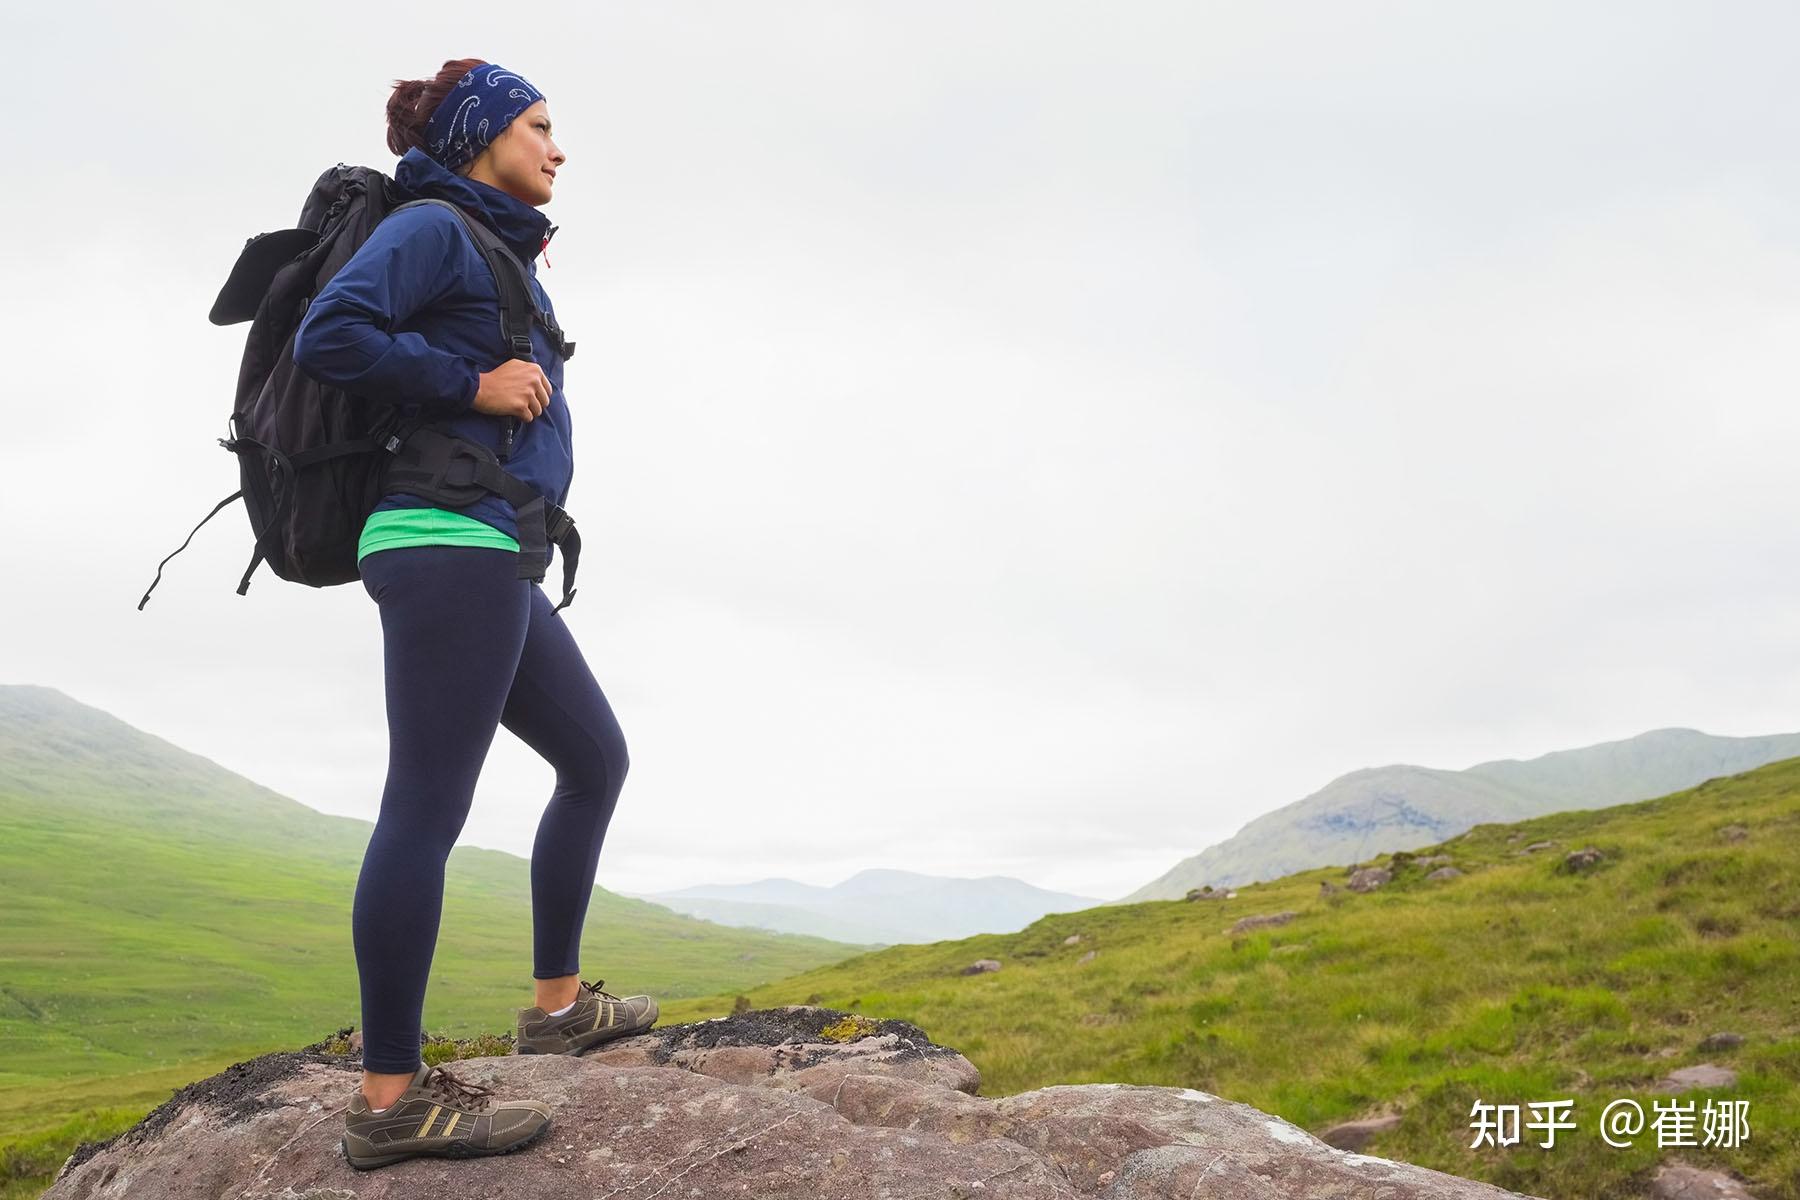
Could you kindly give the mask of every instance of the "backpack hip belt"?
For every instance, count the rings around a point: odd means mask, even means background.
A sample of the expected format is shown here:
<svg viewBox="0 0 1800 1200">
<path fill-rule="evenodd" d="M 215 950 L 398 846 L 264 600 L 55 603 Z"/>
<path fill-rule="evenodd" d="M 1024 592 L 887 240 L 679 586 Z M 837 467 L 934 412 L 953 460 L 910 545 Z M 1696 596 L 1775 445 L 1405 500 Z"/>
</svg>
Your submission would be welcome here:
<svg viewBox="0 0 1800 1200">
<path fill-rule="evenodd" d="M 542 582 L 548 567 L 550 544 L 554 544 L 564 553 L 563 597 L 555 612 L 572 602 L 581 541 L 572 516 L 501 466 L 494 452 L 479 443 L 422 425 L 403 441 L 396 439 L 387 444 L 396 457 L 387 463 L 383 475 L 383 491 L 415 495 L 453 507 L 466 507 L 490 493 L 503 497 L 516 511 L 520 536 L 518 577 Z"/>
</svg>

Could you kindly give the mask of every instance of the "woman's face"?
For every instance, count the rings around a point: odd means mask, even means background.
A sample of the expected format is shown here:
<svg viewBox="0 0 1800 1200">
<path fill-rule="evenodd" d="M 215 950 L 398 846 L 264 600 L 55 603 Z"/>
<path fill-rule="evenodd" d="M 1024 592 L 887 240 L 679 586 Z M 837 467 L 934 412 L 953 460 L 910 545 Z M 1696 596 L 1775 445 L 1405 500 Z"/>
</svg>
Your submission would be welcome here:
<svg viewBox="0 0 1800 1200">
<path fill-rule="evenodd" d="M 534 206 L 540 206 L 552 199 L 555 170 L 567 160 L 551 138 L 551 124 L 545 101 L 540 100 L 521 112 L 472 164 L 467 177 L 486 183 Z"/>
</svg>

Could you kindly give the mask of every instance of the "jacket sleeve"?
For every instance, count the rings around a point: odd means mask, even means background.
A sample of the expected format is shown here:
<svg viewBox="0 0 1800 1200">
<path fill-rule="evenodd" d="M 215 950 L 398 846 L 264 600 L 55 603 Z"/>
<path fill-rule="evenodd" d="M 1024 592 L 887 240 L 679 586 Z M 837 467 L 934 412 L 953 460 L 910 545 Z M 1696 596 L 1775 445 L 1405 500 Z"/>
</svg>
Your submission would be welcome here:
<svg viewBox="0 0 1800 1200">
<path fill-rule="evenodd" d="M 296 332 L 293 355 L 296 365 L 314 378 L 357 395 L 389 401 L 435 418 L 470 411 L 479 388 L 479 370 L 468 358 L 433 347 L 420 332 L 391 332 L 450 291 L 461 280 L 466 236 L 452 215 L 423 208 L 399 213 L 378 223 L 368 238 L 316 296 Z"/>
</svg>

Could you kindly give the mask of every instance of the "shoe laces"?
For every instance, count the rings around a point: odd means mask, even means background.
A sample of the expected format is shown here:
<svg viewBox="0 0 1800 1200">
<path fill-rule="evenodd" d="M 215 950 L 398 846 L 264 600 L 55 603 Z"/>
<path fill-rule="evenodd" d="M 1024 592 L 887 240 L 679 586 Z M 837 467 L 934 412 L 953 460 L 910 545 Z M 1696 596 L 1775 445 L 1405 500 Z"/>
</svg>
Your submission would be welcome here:
<svg viewBox="0 0 1800 1200">
<path fill-rule="evenodd" d="M 622 998 L 602 990 L 604 982 L 603 978 L 590 983 L 585 983 L 582 985 L 586 987 L 597 997 L 622 1002 Z"/>
<path fill-rule="evenodd" d="M 493 1094 L 493 1089 L 465 1081 L 451 1074 L 441 1066 L 433 1070 L 426 1090 L 436 1097 L 458 1107 L 466 1107 L 475 1112 L 485 1112 L 491 1104 L 487 1098 Z"/>
</svg>

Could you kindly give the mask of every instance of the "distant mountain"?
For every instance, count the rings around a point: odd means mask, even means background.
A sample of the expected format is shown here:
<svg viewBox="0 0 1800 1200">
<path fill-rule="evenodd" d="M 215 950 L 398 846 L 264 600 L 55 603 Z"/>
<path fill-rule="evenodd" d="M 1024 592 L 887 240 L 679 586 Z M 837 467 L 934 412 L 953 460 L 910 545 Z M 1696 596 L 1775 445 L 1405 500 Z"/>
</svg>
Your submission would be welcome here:
<svg viewBox="0 0 1800 1200">
<path fill-rule="evenodd" d="M 1458 771 L 1401 764 L 1358 770 L 1337 778 L 1313 794 L 1253 820 L 1232 837 L 1189 858 L 1120 902 L 1179 898 L 1199 886 L 1229 887 L 1277 878 L 1314 867 L 1355 863 L 1377 853 L 1413 849 L 1438 842 L 1483 823 L 1512 822 L 1559 811 L 1597 809 L 1656 797 L 1800 755 L 1800 733 L 1738 738 L 1713 736 L 1692 729 L 1668 728 L 1650 731 L 1628 739 L 1550 753 L 1530 760 L 1496 760 Z"/>
<path fill-rule="evenodd" d="M 703 885 L 642 897 L 683 913 L 728 925 L 818 936 L 838 941 L 887 944 L 927 942 L 1020 930 L 1049 913 L 1076 911 L 1100 904 L 1099 900 L 1041 889 L 1009 877 L 952 878 L 895 870 L 865 870 L 829 888 L 778 878 L 737 885 Z"/>
</svg>

